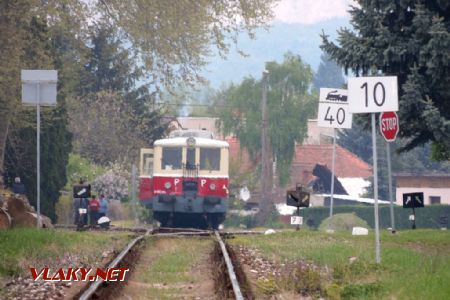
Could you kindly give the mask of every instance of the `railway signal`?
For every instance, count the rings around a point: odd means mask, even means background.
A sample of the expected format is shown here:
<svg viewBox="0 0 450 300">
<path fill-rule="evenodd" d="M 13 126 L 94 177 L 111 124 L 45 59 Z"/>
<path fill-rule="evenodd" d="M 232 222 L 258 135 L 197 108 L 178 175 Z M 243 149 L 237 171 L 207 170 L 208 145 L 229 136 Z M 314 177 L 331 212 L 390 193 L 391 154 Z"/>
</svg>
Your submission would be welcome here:
<svg viewBox="0 0 450 300">
<path fill-rule="evenodd" d="M 351 113 L 371 113 L 372 131 L 373 163 L 374 185 L 374 206 L 375 228 L 375 248 L 376 264 L 381 263 L 380 250 L 379 220 L 378 201 L 378 185 L 377 162 L 375 113 L 379 112 L 394 111 L 398 111 L 398 81 L 396 76 L 379 76 L 377 77 L 360 77 L 350 78 L 348 82 L 348 94 L 349 108 Z"/>
<path fill-rule="evenodd" d="M 286 196 L 286 203 L 288 206 L 292 206 L 297 207 L 297 216 L 292 216 L 291 219 L 291 223 L 292 225 L 296 225 L 296 230 L 299 230 L 299 228 L 302 223 L 302 219 L 300 216 L 300 207 L 309 207 L 310 203 L 310 193 L 306 191 L 303 191 L 302 187 L 297 185 L 295 190 L 288 190 Z"/>
<path fill-rule="evenodd" d="M 425 207 L 424 206 L 424 193 L 422 192 L 418 192 L 414 193 L 407 193 L 403 194 L 403 208 L 412 208 L 413 212 L 413 215 L 409 218 L 412 222 L 412 229 L 416 229 L 416 225 L 415 218 L 416 220 L 415 213 L 415 208 Z"/>
</svg>

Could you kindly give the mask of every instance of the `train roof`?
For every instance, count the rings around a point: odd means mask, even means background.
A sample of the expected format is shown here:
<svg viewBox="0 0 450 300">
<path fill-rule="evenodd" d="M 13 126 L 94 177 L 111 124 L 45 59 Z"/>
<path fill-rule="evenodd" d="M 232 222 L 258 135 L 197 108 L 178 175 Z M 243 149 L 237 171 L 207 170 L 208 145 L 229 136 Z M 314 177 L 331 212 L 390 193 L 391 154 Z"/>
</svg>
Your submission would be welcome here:
<svg viewBox="0 0 450 300">
<path fill-rule="evenodd" d="M 225 141 L 206 138 L 203 138 L 195 137 L 195 146 L 198 147 L 211 147 L 228 148 L 229 144 Z M 188 137 L 177 137 L 173 138 L 161 139 L 154 142 L 154 146 L 186 146 Z"/>
</svg>

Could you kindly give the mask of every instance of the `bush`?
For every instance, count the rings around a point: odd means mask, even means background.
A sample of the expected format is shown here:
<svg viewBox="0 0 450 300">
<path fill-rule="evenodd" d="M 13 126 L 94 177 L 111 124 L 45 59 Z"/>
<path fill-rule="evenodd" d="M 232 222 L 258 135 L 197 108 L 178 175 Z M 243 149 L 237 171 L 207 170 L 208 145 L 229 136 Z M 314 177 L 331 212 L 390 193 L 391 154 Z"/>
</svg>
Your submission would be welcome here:
<svg viewBox="0 0 450 300">
<path fill-rule="evenodd" d="M 357 217 L 355 213 L 339 213 L 341 214 L 336 214 L 323 220 L 318 230 L 324 231 L 330 228 L 331 229 L 339 231 L 345 231 L 352 230 L 354 226 L 369 228 L 368 223 L 361 219 L 362 218 Z"/>
<path fill-rule="evenodd" d="M 441 216 L 445 216 L 450 217 L 450 205 L 430 205 L 423 208 L 416 209 L 416 222 L 417 228 L 438 228 L 439 226 L 438 222 Z M 355 206 L 335 206 L 333 209 L 335 214 L 344 213 L 354 213 L 360 218 L 364 220 L 372 229 L 374 226 L 374 210 L 373 206 L 353 205 Z M 329 207 L 311 207 L 303 210 L 304 217 L 309 226 L 315 229 L 329 216 Z M 405 209 L 399 206 L 394 206 L 394 213 L 396 229 L 411 229 L 411 222 L 408 217 L 412 213 L 412 209 Z M 391 227 L 390 212 L 390 207 L 387 205 L 383 205 L 379 207 L 379 214 L 380 228 L 387 228 Z"/>
<path fill-rule="evenodd" d="M 65 187 L 65 190 L 71 191 L 73 185 L 79 182 L 80 178 L 88 182 L 91 182 L 97 177 L 105 172 L 105 170 L 103 167 L 96 165 L 92 163 L 88 160 L 82 157 L 78 154 L 71 153 L 69 156 L 69 160 L 68 164 L 66 168 L 66 172 L 68 181 Z"/>
<path fill-rule="evenodd" d="M 73 210 L 73 203 L 72 198 L 70 193 L 65 192 L 63 195 L 61 195 L 58 201 L 55 206 L 56 213 L 57 219 L 57 223 L 62 224 L 73 224 L 74 211 Z"/>
</svg>

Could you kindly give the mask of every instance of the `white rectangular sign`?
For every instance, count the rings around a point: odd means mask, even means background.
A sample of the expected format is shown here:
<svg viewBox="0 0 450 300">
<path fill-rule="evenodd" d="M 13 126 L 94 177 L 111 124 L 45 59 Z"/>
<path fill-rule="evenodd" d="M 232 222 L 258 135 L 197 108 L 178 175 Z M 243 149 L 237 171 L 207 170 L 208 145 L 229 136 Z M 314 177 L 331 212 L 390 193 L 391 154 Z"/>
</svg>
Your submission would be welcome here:
<svg viewBox="0 0 450 300">
<path fill-rule="evenodd" d="M 398 85 L 396 76 L 383 76 L 379 77 L 358 77 L 350 78 L 348 82 L 348 96 L 350 112 L 355 113 L 370 113 L 390 111 L 398 111 Z"/>
<path fill-rule="evenodd" d="M 299 216 L 291 216 L 291 225 L 302 225 L 303 223 L 303 217 Z"/>
<path fill-rule="evenodd" d="M 351 128 L 352 124 L 352 115 L 349 110 L 349 105 L 347 95 L 347 90 L 339 89 L 325 88 L 321 88 L 320 91 L 319 105 L 318 116 L 318 127 L 341 128 Z"/>
<path fill-rule="evenodd" d="M 57 81 L 57 71 L 55 70 L 21 70 L 21 81 L 24 82 L 51 82 L 56 83 Z"/>
<path fill-rule="evenodd" d="M 57 70 L 22 70 L 21 74 L 22 88 L 22 104 L 34 106 L 38 104 L 42 106 L 55 106 L 57 97 Z M 38 89 L 38 84 L 39 86 L 39 92 Z"/>
</svg>

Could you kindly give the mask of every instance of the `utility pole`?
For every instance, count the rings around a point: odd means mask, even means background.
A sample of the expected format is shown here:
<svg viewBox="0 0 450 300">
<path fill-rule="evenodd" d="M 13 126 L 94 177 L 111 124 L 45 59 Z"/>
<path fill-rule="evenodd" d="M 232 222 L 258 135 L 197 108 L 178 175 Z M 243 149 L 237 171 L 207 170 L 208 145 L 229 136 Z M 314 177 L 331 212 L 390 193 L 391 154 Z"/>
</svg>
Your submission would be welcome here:
<svg viewBox="0 0 450 300">
<path fill-rule="evenodd" d="M 259 216 L 258 220 L 261 225 L 266 222 L 270 211 L 270 207 L 272 200 L 272 169 L 273 167 L 271 157 L 271 150 L 270 139 L 268 131 L 268 122 L 267 99 L 267 90 L 268 76 L 269 72 L 266 70 L 263 71 L 262 86 L 262 98 L 261 102 L 262 118 L 261 148 L 261 161 L 262 165 L 261 176 L 261 192 L 260 209 Z"/>
</svg>

